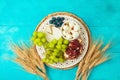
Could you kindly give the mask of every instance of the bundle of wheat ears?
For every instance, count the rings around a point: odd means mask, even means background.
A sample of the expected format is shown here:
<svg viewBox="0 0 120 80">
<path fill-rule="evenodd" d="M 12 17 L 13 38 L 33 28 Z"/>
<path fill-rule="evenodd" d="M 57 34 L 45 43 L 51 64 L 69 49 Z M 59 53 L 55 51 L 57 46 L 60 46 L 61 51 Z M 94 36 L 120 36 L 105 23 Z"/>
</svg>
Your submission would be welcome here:
<svg viewBox="0 0 120 80">
<path fill-rule="evenodd" d="M 29 72 L 33 74 L 35 74 L 41 77 L 45 80 L 48 80 L 48 78 L 46 74 L 46 70 L 45 69 L 44 64 L 40 58 L 38 54 L 34 48 L 34 46 L 30 47 L 23 42 L 20 42 L 20 46 L 19 44 L 12 43 L 11 47 L 13 51 L 14 51 L 17 56 L 14 61 L 18 63 L 19 64 L 21 64 L 24 69 Z"/>
<path fill-rule="evenodd" d="M 15 60 L 15 62 L 16 62 L 22 65 L 23 68 L 27 71 L 33 74 L 39 75 L 41 77 L 45 80 L 48 80 L 48 78 L 46 74 L 46 70 L 45 69 L 44 64 L 40 58 L 38 54 L 33 46 L 32 47 L 27 45 L 25 44 L 27 43 L 21 42 L 19 46 L 19 44 L 12 43 L 11 48 L 12 46 L 12 49 L 15 53 L 17 56 Z M 83 59 L 79 62 L 78 67 L 78 69 L 76 73 L 76 77 L 75 80 L 86 80 L 88 79 L 88 75 L 90 74 L 91 69 L 100 64 L 104 62 L 109 59 L 109 58 L 110 57 L 105 55 L 105 51 L 110 47 L 110 43 L 109 43 L 102 48 L 100 47 L 103 45 L 103 41 L 99 40 L 101 41 L 94 42 L 96 43 L 92 42 L 92 43 L 89 49 L 89 50 Z"/>
<path fill-rule="evenodd" d="M 88 80 L 88 77 L 90 73 L 91 69 L 100 64 L 108 60 L 110 57 L 109 55 L 105 55 L 106 52 L 105 52 L 110 46 L 111 42 L 107 43 L 102 49 L 101 46 L 103 45 L 103 41 L 102 40 L 98 40 L 100 41 L 92 42 L 88 52 L 87 53 L 84 58 L 80 61 L 78 65 L 78 69 L 76 73 L 76 77 L 75 80 Z"/>
</svg>

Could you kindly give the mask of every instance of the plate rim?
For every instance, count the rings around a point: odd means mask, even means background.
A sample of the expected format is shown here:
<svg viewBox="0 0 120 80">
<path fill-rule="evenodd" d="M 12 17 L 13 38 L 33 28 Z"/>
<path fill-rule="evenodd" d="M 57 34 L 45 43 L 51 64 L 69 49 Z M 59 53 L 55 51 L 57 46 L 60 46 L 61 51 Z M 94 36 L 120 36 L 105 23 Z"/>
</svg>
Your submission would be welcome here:
<svg viewBox="0 0 120 80">
<path fill-rule="evenodd" d="M 72 13 L 66 12 L 55 12 L 50 14 L 49 14 L 41 20 L 38 24 L 35 29 L 35 31 L 37 31 L 42 23 L 48 18 L 56 15 L 65 15 L 70 16 L 76 19 L 80 22 L 81 22 L 81 23 L 87 32 L 88 36 L 88 48 L 84 56 L 82 57 L 84 58 L 88 51 L 90 47 L 91 42 L 90 31 L 88 27 L 83 20 L 83 19 Z M 50 67 L 52 68 L 65 70 L 68 69 L 70 69 L 78 65 L 78 64 L 82 59 L 78 62 L 78 63 L 72 66 L 64 68 L 58 68 L 46 63 L 45 64 Z M 34 47 L 37 52 L 36 46 Z M 41 57 L 40 56 L 40 58 L 41 58 Z"/>
</svg>

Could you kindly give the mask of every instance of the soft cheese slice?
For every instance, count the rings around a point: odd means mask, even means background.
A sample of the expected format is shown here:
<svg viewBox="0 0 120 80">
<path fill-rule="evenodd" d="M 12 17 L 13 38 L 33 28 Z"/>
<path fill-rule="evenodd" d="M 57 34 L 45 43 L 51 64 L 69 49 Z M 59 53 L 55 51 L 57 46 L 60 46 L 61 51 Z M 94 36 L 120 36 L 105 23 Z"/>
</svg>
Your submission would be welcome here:
<svg viewBox="0 0 120 80">
<path fill-rule="evenodd" d="M 43 28 L 45 29 L 43 30 L 46 34 L 47 41 L 50 41 L 54 39 L 59 39 L 62 35 L 60 29 L 55 27 L 51 25 L 45 26 L 47 28 Z"/>
<path fill-rule="evenodd" d="M 53 30 L 51 25 L 48 25 L 43 28 L 43 32 L 48 33 L 52 35 L 53 34 Z"/>
</svg>

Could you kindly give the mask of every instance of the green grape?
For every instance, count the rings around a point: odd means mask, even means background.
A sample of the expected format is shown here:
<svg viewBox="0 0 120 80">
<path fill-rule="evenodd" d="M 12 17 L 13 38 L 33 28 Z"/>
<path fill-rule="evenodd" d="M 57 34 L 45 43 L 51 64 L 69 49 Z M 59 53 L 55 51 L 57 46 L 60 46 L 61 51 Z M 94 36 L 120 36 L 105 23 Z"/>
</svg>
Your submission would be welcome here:
<svg viewBox="0 0 120 80">
<path fill-rule="evenodd" d="M 56 38 L 55 40 L 54 38 L 51 42 L 54 44 L 58 43 L 57 42 Z"/>
<path fill-rule="evenodd" d="M 34 36 L 32 36 L 31 39 L 33 41 L 37 38 Z"/>
<path fill-rule="evenodd" d="M 34 33 L 33 31 L 33 36 L 37 36 L 37 32 L 38 33 L 36 30 Z"/>
<path fill-rule="evenodd" d="M 59 50 L 61 50 L 61 45 L 56 45 L 56 48 Z"/>
<path fill-rule="evenodd" d="M 50 43 L 49 46 L 49 48 L 54 48 L 54 44 Z"/>
<path fill-rule="evenodd" d="M 67 49 L 62 49 L 62 52 L 65 52 L 66 50 Z"/>
<path fill-rule="evenodd" d="M 58 57 L 59 57 L 63 54 L 59 53 L 55 56 Z"/>
<path fill-rule="evenodd" d="M 49 42 L 48 42 L 44 44 L 47 46 L 45 47 L 49 48 Z"/>
<path fill-rule="evenodd" d="M 39 38 L 36 38 L 35 41 L 39 43 L 40 42 L 41 42 Z"/>
<path fill-rule="evenodd" d="M 49 63 L 52 64 L 55 62 L 52 60 L 50 60 Z"/>
<path fill-rule="evenodd" d="M 51 54 L 50 59 L 54 60 L 56 58 L 54 57 L 56 56 L 52 55 Z"/>
<path fill-rule="evenodd" d="M 33 42 L 36 46 L 37 42 L 35 39 Z"/>
<path fill-rule="evenodd" d="M 57 43 L 58 45 L 62 45 L 62 41 L 58 41 Z"/>
<path fill-rule="evenodd" d="M 48 47 L 48 45 L 46 44 L 44 44 L 44 48 L 47 49 Z"/>
<path fill-rule="evenodd" d="M 63 55 L 64 54 L 60 55 L 59 54 L 59 58 L 64 58 Z"/>
<path fill-rule="evenodd" d="M 58 61 L 60 62 L 64 62 L 64 59 L 63 58 L 59 58 Z"/>
<path fill-rule="evenodd" d="M 36 45 L 41 46 L 44 44 L 41 42 L 40 42 Z"/>
<path fill-rule="evenodd" d="M 49 58 L 50 56 L 51 55 L 47 53 L 45 54 L 46 58 Z"/>
<path fill-rule="evenodd" d="M 46 59 L 44 58 L 41 60 L 44 62 L 46 62 Z"/>
<path fill-rule="evenodd" d="M 63 42 L 64 39 L 62 37 L 60 38 L 59 39 L 58 41 Z"/>
<path fill-rule="evenodd" d="M 49 63 L 49 59 L 47 58 L 45 58 L 45 62 L 48 63 Z"/>
<path fill-rule="evenodd" d="M 64 44 L 68 44 L 70 42 L 68 40 L 64 40 Z"/>
<path fill-rule="evenodd" d="M 44 36 L 41 32 L 38 32 L 37 36 L 40 38 Z"/>
<path fill-rule="evenodd" d="M 62 45 L 62 49 L 66 49 L 67 47 L 67 45 L 63 44 Z"/>
<path fill-rule="evenodd" d="M 51 53 L 55 56 L 57 56 L 59 54 L 56 52 Z"/>
<path fill-rule="evenodd" d="M 46 34 L 42 32 L 41 32 L 44 38 L 46 35 Z"/>
<path fill-rule="evenodd" d="M 59 62 L 59 59 L 57 58 L 54 59 L 55 62 Z"/>
<path fill-rule="evenodd" d="M 52 50 L 57 53 L 59 53 L 59 50 L 57 49 Z"/>
<path fill-rule="evenodd" d="M 59 39 L 57 44 L 61 45 L 63 42 L 63 38 L 61 38 Z"/>
<path fill-rule="evenodd" d="M 46 38 L 42 38 L 41 40 L 44 44 L 46 42 Z"/>
<path fill-rule="evenodd" d="M 47 54 L 51 54 L 53 52 L 49 50 L 46 51 Z"/>
</svg>

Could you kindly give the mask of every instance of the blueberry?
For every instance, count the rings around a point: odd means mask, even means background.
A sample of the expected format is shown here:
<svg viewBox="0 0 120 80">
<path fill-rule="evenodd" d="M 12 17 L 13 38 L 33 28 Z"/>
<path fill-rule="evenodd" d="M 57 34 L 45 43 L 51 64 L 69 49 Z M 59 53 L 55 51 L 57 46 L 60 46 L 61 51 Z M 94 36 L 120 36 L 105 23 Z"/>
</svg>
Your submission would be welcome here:
<svg viewBox="0 0 120 80">
<path fill-rule="evenodd" d="M 58 23 L 61 25 L 64 23 L 62 21 Z"/>
<path fill-rule="evenodd" d="M 52 24 L 53 24 L 53 20 L 50 20 L 49 23 Z"/>
<path fill-rule="evenodd" d="M 60 25 L 57 23 L 56 22 L 55 27 L 58 27 Z"/>
<path fill-rule="evenodd" d="M 61 26 L 60 22 L 57 26 L 60 27 L 61 27 Z"/>
<path fill-rule="evenodd" d="M 60 23 L 64 22 L 62 21 L 62 20 L 58 22 Z"/>
<path fill-rule="evenodd" d="M 54 19 L 53 24 L 57 23 L 56 19 L 55 21 Z"/>
<path fill-rule="evenodd" d="M 58 18 L 57 20 L 55 20 L 56 23 L 60 23 L 59 22 Z"/>
<path fill-rule="evenodd" d="M 53 24 L 55 24 L 55 21 L 53 21 Z"/>
<path fill-rule="evenodd" d="M 58 27 L 61 25 L 57 24 Z"/>
<path fill-rule="evenodd" d="M 54 22 L 53 24 L 56 25 L 59 23 L 55 21 Z"/>
<path fill-rule="evenodd" d="M 57 17 L 57 20 L 60 21 L 61 21 L 61 17 Z"/>
<path fill-rule="evenodd" d="M 56 17 L 52 17 L 53 22 L 55 19 L 56 21 Z"/>
<path fill-rule="evenodd" d="M 64 20 L 66 18 L 62 17 L 61 16 L 61 20 Z"/>
<path fill-rule="evenodd" d="M 57 25 L 58 24 L 54 24 L 56 28 Z"/>
</svg>

